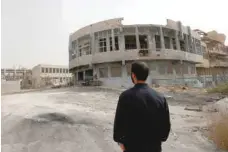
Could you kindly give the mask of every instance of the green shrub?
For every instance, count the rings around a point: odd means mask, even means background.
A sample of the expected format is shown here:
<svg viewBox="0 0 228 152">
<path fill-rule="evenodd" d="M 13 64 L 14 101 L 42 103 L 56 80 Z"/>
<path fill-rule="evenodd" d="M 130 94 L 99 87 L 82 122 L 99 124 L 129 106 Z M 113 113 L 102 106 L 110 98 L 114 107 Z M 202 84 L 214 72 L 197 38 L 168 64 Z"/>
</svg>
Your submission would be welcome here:
<svg viewBox="0 0 228 152">
<path fill-rule="evenodd" d="M 219 93 L 228 94 L 228 83 L 224 83 L 226 84 L 219 85 L 213 88 L 207 90 L 209 94 L 210 93 Z"/>
</svg>

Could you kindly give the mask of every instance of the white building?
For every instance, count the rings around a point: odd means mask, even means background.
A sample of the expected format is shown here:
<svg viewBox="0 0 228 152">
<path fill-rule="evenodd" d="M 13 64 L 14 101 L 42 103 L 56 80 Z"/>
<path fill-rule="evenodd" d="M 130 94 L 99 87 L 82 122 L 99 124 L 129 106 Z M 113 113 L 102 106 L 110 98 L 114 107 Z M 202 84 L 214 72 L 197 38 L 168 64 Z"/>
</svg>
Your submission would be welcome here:
<svg viewBox="0 0 228 152">
<path fill-rule="evenodd" d="M 188 79 L 192 77 L 196 77 L 196 67 L 195 65 L 203 62 L 203 57 L 201 40 L 200 35 L 196 32 L 191 30 L 190 26 L 185 26 L 180 22 L 176 22 L 168 19 L 166 25 L 144 24 L 124 25 L 122 22 L 123 18 L 118 18 L 114 19 L 111 19 L 88 25 L 71 34 L 69 38 L 69 69 L 74 75 L 76 81 L 80 81 L 84 80 L 88 77 L 95 76 L 104 83 L 102 85 L 111 86 L 117 86 L 115 87 L 123 86 L 127 87 L 132 85 L 130 75 L 130 66 L 132 62 L 137 60 L 147 62 L 150 69 L 150 73 L 148 79 L 149 84 L 153 83 L 164 84 L 183 83 L 183 80 Z"/>
<path fill-rule="evenodd" d="M 36 66 L 32 69 L 32 78 L 33 88 L 37 88 L 41 87 L 48 86 L 56 84 L 66 84 L 70 82 L 72 77 L 72 74 L 70 73 L 69 72 L 68 66 L 50 65 L 46 65 L 40 64 Z"/>
</svg>

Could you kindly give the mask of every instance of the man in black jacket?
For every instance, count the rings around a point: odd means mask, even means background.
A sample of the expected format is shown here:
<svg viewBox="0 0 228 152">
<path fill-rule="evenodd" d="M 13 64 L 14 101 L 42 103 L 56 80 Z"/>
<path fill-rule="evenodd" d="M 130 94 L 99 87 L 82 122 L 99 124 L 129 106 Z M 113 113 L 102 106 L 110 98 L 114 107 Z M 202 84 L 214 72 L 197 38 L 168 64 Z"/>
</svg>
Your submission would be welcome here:
<svg viewBox="0 0 228 152">
<path fill-rule="evenodd" d="M 128 152 L 161 152 L 162 150 L 161 146 L 163 142 L 167 140 L 170 130 L 171 125 L 168 105 L 165 98 L 147 85 L 145 81 L 146 81 L 149 73 L 149 69 L 146 63 L 142 62 L 133 62 L 131 69 L 131 77 L 132 81 L 135 85 L 134 87 L 125 91 L 120 95 L 117 107 L 116 112 L 114 123 L 114 136 L 113 134 L 114 141 L 118 143 L 123 151 Z"/>
</svg>

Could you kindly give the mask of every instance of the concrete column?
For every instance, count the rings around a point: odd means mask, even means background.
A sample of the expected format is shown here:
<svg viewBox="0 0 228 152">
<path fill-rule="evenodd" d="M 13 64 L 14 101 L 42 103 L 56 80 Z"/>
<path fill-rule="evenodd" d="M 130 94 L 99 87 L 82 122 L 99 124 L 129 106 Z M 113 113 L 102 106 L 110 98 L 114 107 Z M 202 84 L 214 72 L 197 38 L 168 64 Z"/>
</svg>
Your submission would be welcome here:
<svg viewBox="0 0 228 152">
<path fill-rule="evenodd" d="M 152 51 L 156 51 L 156 46 L 155 35 L 153 33 L 151 38 L 152 42 Z"/>
<path fill-rule="evenodd" d="M 163 34 L 162 27 L 160 27 L 160 32 L 159 30 L 160 34 L 160 37 L 161 49 L 165 49 L 164 37 Z"/>
<path fill-rule="evenodd" d="M 78 38 L 76 41 L 76 58 L 79 57 L 79 47 Z"/>
<path fill-rule="evenodd" d="M 189 35 L 185 35 L 186 39 L 185 37 L 185 44 L 186 52 L 189 52 Z"/>
<path fill-rule="evenodd" d="M 79 81 L 78 80 L 78 72 L 75 72 L 74 78 L 75 76 L 75 82 Z"/>
<path fill-rule="evenodd" d="M 182 50 L 180 48 L 180 44 L 178 36 L 178 31 L 175 31 L 175 38 L 176 46 L 177 50 Z"/>
<path fill-rule="evenodd" d="M 73 52 L 72 45 L 72 41 L 70 36 L 69 39 L 68 44 L 68 48 L 69 60 L 70 62 L 72 59 L 72 50 Z"/>
<path fill-rule="evenodd" d="M 121 33 L 118 38 L 119 40 L 119 47 L 120 51 L 125 51 L 125 43 L 124 34 Z"/>
<path fill-rule="evenodd" d="M 136 25 L 135 31 L 136 41 L 137 49 L 140 49 L 140 45 L 139 36 L 138 27 Z"/>
<path fill-rule="evenodd" d="M 111 67 L 108 63 L 108 78 L 112 77 L 111 76 Z"/>
<path fill-rule="evenodd" d="M 84 81 L 86 77 L 85 76 L 85 69 L 83 72 L 83 79 Z"/>
<path fill-rule="evenodd" d="M 122 60 L 121 73 L 122 71 L 122 78 L 126 78 L 127 77 L 126 68 L 126 64 L 125 60 Z"/>
<path fill-rule="evenodd" d="M 195 38 L 193 38 L 192 49 L 194 54 L 195 52 L 196 54 L 196 49 Z"/>
<path fill-rule="evenodd" d="M 173 44 L 172 37 L 170 37 L 169 40 L 170 45 L 170 49 L 173 49 Z"/>
<path fill-rule="evenodd" d="M 106 44 L 107 52 L 111 51 L 110 50 L 110 42 L 109 38 L 110 36 L 107 31 L 106 36 Z"/>
<path fill-rule="evenodd" d="M 95 44 L 95 34 L 93 33 L 91 33 L 91 41 L 90 45 L 91 43 L 90 50 L 91 48 L 91 53 L 92 55 L 95 54 L 95 47 L 96 49 Z"/>
<path fill-rule="evenodd" d="M 113 51 L 116 50 L 115 46 L 115 42 L 114 29 L 111 30 L 112 41 L 112 45 Z"/>
<path fill-rule="evenodd" d="M 153 46 L 152 37 L 150 33 L 147 37 L 148 41 L 148 45 L 149 51 L 150 52 L 153 50 Z"/>
</svg>

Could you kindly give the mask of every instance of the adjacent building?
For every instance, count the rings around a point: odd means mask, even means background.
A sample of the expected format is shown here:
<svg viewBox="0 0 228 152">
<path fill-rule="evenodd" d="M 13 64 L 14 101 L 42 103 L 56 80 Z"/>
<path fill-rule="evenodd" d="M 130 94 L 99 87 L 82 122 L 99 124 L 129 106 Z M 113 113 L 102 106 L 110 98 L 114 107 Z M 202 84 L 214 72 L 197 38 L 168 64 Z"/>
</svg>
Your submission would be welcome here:
<svg viewBox="0 0 228 152">
<path fill-rule="evenodd" d="M 5 68 L 1 69 L 1 79 L 3 79 L 7 81 L 21 80 L 25 78 L 27 75 L 27 73 L 31 73 L 31 69 L 20 68 L 16 69 L 10 68 Z"/>
<path fill-rule="evenodd" d="M 33 88 L 38 88 L 52 85 L 59 84 L 66 84 L 70 82 L 72 77 L 71 73 L 69 73 L 69 71 L 68 66 L 50 65 L 38 64 L 40 65 L 35 66 L 32 70 L 32 82 Z"/>
<path fill-rule="evenodd" d="M 168 80 L 182 81 L 186 78 L 196 76 L 196 64 L 203 62 L 203 57 L 201 40 L 200 35 L 196 32 L 191 30 L 190 26 L 183 26 L 181 22 L 177 22 L 167 19 L 167 25 L 144 24 L 124 25 L 122 23 L 123 18 L 117 18 L 99 22 L 94 24 L 89 25 L 71 34 L 69 38 L 69 65 L 70 71 L 74 76 L 76 82 L 84 80 L 88 77 L 96 77 L 103 82 L 103 85 L 110 86 L 123 86 L 127 87 L 131 85 L 130 72 L 130 65 L 133 61 L 138 60 L 147 62 L 151 71 L 148 79 L 148 83 L 171 83 Z"/>
<path fill-rule="evenodd" d="M 204 61 L 202 64 L 198 64 L 197 67 L 197 74 L 200 76 L 205 76 L 209 78 L 211 77 L 211 80 L 215 81 L 215 82 L 220 79 L 227 79 L 228 81 L 228 54 L 227 45 L 226 47 L 224 43 L 225 43 L 226 37 L 224 34 L 218 33 L 215 31 L 213 31 L 206 33 L 200 30 L 194 30 L 197 32 L 201 35 L 201 40 L 204 45 L 203 49 L 203 53 Z"/>
</svg>

